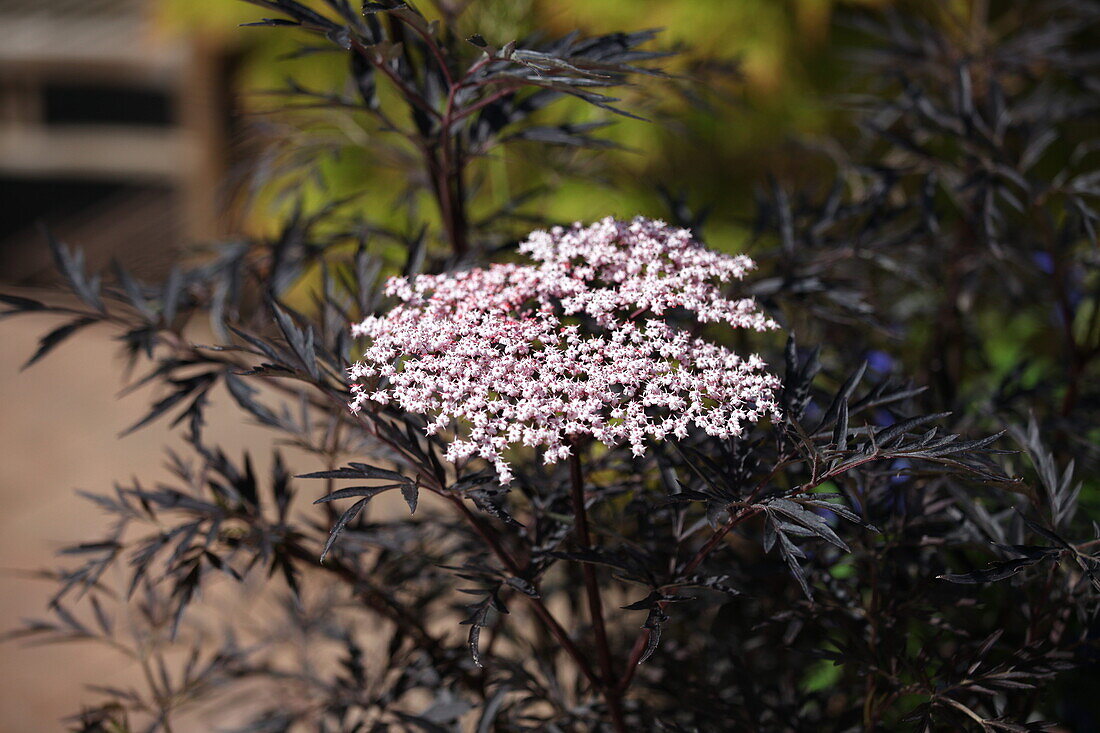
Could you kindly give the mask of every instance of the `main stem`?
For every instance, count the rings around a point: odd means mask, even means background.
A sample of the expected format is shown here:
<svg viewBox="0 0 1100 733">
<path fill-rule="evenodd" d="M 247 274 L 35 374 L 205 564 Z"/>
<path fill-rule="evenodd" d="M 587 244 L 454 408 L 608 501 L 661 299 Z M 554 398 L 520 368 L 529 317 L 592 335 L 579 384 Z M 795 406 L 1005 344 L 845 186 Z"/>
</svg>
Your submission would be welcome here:
<svg viewBox="0 0 1100 733">
<path fill-rule="evenodd" d="M 603 693 L 611 716 L 614 729 L 619 733 L 626 733 L 622 707 L 622 697 L 614 672 L 603 614 L 601 593 L 593 564 L 585 562 L 582 567 L 589 612 L 595 636 Z M 583 550 L 591 549 L 592 545 L 588 526 L 583 477 L 578 446 L 574 444 L 570 460 L 570 468 L 576 540 Z"/>
<path fill-rule="evenodd" d="M 461 87 L 461 82 L 452 81 L 444 63 L 440 57 L 439 63 L 448 77 L 449 91 L 445 107 L 440 124 L 438 178 L 435 184 L 443 223 L 454 255 L 460 258 L 464 256 L 468 250 L 463 173 L 464 166 L 459 136 L 452 137 L 452 127 L 454 123 L 456 95 Z M 429 38 L 429 46 L 433 45 Z"/>
<path fill-rule="evenodd" d="M 720 543 L 728 533 L 740 523 L 759 513 L 759 509 L 747 508 L 734 515 L 727 523 L 717 530 L 684 567 L 680 572 L 681 575 L 690 575 Z M 636 639 L 628 660 L 626 669 L 618 681 L 618 691 L 620 695 L 629 688 L 648 643 L 650 630 L 644 628 Z M 666 606 L 667 602 L 661 601 L 657 605 L 663 610 Z"/>
<path fill-rule="evenodd" d="M 531 604 L 536 614 L 575 662 L 583 675 L 596 686 L 600 683 L 600 678 L 594 673 L 584 655 L 572 640 L 567 632 L 549 611 L 540 597 L 521 593 L 521 598 L 526 598 Z M 517 576 L 521 576 L 521 567 L 479 518 L 470 511 L 459 497 L 451 495 L 450 499 L 463 514 L 482 538 L 510 572 Z"/>
</svg>

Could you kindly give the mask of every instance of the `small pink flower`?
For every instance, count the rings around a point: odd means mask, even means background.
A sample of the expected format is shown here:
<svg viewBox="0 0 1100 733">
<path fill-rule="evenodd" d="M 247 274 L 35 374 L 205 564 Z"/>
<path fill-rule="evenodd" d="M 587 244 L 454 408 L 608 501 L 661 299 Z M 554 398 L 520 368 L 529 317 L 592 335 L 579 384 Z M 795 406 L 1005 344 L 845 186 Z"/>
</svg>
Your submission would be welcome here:
<svg viewBox="0 0 1100 733">
<path fill-rule="evenodd" d="M 513 444 L 544 448 L 544 460 L 549 464 L 569 457 L 572 440 L 588 435 L 608 445 L 629 444 L 634 455 L 644 455 L 646 440 L 686 436 L 691 424 L 716 437 L 733 437 L 766 414 L 779 415 L 774 395 L 780 383 L 755 353 L 747 358 L 681 330 L 662 318 L 671 309 L 690 312 L 698 322 L 716 322 L 759 331 L 777 328 L 750 299 L 730 300 L 721 295 L 719 284 L 741 279 L 755 264 L 746 256 L 728 256 L 703 247 L 685 230 L 641 217 L 627 223 L 608 218 L 592 225 L 533 232 L 519 248 L 537 264 L 497 264 L 455 273 L 390 279 L 385 291 L 401 302 L 383 317 L 372 316 L 351 328 L 355 336 L 371 339 L 361 361 L 349 369 L 354 411 L 366 402 L 395 403 L 406 411 L 430 416 L 429 433 L 456 426 L 459 436 L 448 447 L 446 460 L 461 461 L 476 455 L 495 465 L 502 484 L 513 476 L 501 453 Z M 380 378 L 372 392 L 362 383 Z"/>
</svg>

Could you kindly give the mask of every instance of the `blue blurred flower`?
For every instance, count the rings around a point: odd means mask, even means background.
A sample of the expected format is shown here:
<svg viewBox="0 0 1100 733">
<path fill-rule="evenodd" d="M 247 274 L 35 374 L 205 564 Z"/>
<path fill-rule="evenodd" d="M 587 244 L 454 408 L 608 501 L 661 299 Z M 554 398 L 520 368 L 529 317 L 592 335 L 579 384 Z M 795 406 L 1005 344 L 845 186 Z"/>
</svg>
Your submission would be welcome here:
<svg viewBox="0 0 1100 733">
<path fill-rule="evenodd" d="M 894 364 L 894 360 L 890 355 L 883 351 L 879 350 L 872 350 L 867 353 L 866 358 L 869 367 L 874 373 L 883 374 L 893 371 Z"/>
<path fill-rule="evenodd" d="M 1054 263 L 1053 258 L 1049 252 L 1043 251 L 1037 251 L 1032 253 L 1032 258 L 1035 265 L 1046 274 L 1051 274 L 1054 270 Z"/>
</svg>

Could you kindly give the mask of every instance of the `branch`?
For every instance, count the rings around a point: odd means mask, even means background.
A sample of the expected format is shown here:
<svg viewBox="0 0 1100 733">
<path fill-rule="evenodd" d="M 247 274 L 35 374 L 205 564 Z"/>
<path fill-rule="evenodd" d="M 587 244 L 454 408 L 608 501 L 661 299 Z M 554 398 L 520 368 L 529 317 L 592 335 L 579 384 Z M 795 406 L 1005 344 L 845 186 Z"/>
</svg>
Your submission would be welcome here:
<svg viewBox="0 0 1100 733">
<path fill-rule="evenodd" d="M 718 529 L 683 568 L 682 574 L 689 574 L 694 571 L 719 544 L 730 531 L 744 521 L 759 513 L 760 509 L 752 507 L 744 507 L 724 525 Z M 624 693 L 631 683 L 648 644 L 650 631 L 648 628 L 643 628 L 636 639 L 625 669 L 618 683 L 618 690 L 620 694 Z M 659 601 L 657 605 L 663 610 L 667 606 L 667 602 Z"/>
<path fill-rule="evenodd" d="M 583 654 L 570 637 L 568 633 L 546 607 L 541 598 L 524 593 L 519 595 L 531 603 L 534 611 L 555 638 L 575 662 L 582 673 L 595 686 L 600 687 L 600 680 Z M 490 528 L 485 525 L 465 504 L 461 498 L 452 494 L 447 494 L 447 498 L 455 504 L 509 572 L 518 577 L 522 572 L 520 566 L 508 551 L 503 547 Z M 537 583 L 533 583 L 537 593 L 538 589 Z"/>
</svg>

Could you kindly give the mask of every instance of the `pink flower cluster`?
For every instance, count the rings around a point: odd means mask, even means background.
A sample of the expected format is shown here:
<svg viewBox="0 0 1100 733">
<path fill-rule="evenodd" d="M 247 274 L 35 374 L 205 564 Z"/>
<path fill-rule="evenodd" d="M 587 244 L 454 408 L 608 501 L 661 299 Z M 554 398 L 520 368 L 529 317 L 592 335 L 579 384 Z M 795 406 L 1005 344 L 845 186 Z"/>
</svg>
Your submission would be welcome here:
<svg viewBox="0 0 1100 733">
<path fill-rule="evenodd" d="M 569 457 L 572 441 L 588 435 L 610 446 L 629 443 L 635 455 L 644 453 L 647 438 L 685 437 L 692 423 L 712 436 L 731 437 L 766 414 L 779 414 L 774 395 L 779 383 L 756 354 L 747 358 L 676 328 L 661 317 L 672 309 L 689 311 L 698 322 L 717 322 L 760 331 L 775 328 L 750 299 L 730 300 L 721 295 L 719 284 L 743 277 L 755 265 L 748 257 L 724 255 L 704 248 L 688 231 L 641 217 L 625 223 L 608 217 L 592 225 L 536 231 L 519 248 L 538 264 L 500 264 L 448 274 L 390 279 L 385 290 L 402 302 L 384 316 L 370 317 L 353 327 L 353 335 L 371 339 L 361 361 L 349 369 L 354 411 L 368 402 L 395 403 L 406 411 L 434 417 L 428 432 L 457 429 L 445 457 L 454 463 L 476 455 L 494 464 L 502 484 L 513 478 L 504 454 L 509 446 L 543 447 L 546 464 Z"/>
</svg>

